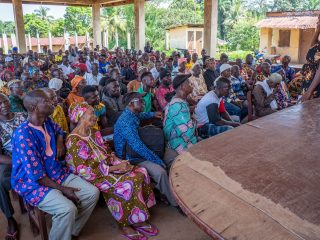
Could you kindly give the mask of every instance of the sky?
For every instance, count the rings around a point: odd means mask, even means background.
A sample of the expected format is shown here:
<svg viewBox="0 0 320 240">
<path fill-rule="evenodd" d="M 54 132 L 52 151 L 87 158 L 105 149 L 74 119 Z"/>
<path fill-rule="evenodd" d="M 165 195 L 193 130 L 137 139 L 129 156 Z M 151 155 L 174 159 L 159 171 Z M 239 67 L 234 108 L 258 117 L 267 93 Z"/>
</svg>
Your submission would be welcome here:
<svg viewBox="0 0 320 240">
<path fill-rule="evenodd" d="M 0 3 L 0 9 L 1 13 L 0 16 L 0 20 L 5 21 L 14 21 L 13 8 L 12 4 Z M 50 8 L 49 15 L 53 16 L 56 19 L 63 17 L 64 16 L 66 7 L 64 6 L 60 6 L 44 5 L 49 8 Z M 24 4 L 23 6 L 23 10 L 24 14 L 29 13 L 33 13 L 34 10 L 39 8 L 40 5 L 28 4 Z"/>
</svg>

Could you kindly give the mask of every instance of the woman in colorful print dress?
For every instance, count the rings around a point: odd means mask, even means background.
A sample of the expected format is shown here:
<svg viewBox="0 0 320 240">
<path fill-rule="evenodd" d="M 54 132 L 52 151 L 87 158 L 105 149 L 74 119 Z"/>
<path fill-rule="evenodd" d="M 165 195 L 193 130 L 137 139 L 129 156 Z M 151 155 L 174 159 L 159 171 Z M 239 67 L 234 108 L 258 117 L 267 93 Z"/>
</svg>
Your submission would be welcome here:
<svg viewBox="0 0 320 240">
<path fill-rule="evenodd" d="M 302 91 L 303 95 L 302 97 L 302 101 L 305 101 L 310 99 L 313 97 L 319 97 L 320 95 L 320 67 L 319 69 L 320 61 L 320 39 L 319 41 L 320 35 L 320 16 L 319 14 L 319 19 L 317 24 L 317 28 L 314 36 L 311 43 L 311 47 L 308 52 L 306 58 L 307 62 L 308 63 L 303 66 L 302 71 L 303 76 Z"/>
<path fill-rule="evenodd" d="M 128 161 L 117 158 L 104 143 L 100 132 L 93 129 L 97 119 L 94 113 L 94 109 L 86 103 L 72 104 L 69 110 L 69 116 L 71 121 L 78 124 L 68 137 L 66 143 L 67 151 L 66 161 L 72 172 L 78 175 L 98 187 L 102 193 L 110 212 L 119 225 L 122 230 L 124 237 L 131 240 L 143 240 L 148 239 L 147 236 L 154 236 L 158 234 L 158 229 L 147 222 L 150 216 L 148 209 L 156 204 L 155 199 L 148 175 L 146 169 L 133 167 Z"/>
</svg>

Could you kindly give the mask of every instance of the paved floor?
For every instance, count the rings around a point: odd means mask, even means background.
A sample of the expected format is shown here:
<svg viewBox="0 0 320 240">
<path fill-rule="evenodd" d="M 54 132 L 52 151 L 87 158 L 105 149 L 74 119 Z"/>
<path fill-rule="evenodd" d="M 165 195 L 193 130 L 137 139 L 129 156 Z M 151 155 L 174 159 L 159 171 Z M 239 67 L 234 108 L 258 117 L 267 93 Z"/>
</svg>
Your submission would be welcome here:
<svg viewBox="0 0 320 240">
<path fill-rule="evenodd" d="M 160 240 L 206 240 L 210 239 L 207 235 L 197 228 L 188 218 L 183 216 L 175 209 L 160 203 L 150 210 L 152 215 L 151 222 L 155 224 L 160 230 L 160 234 L 157 236 L 149 239 Z M 106 208 L 102 208 L 97 206 L 91 218 L 83 230 L 79 240 L 98 240 L 102 239 L 109 240 L 123 240 L 124 238 L 119 235 L 117 226 Z M 18 206 L 17 202 L 14 202 L 14 206 L 17 210 L 15 216 L 20 225 L 21 231 L 21 240 L 40 240 L 40 236 L 33 237 L 29 224 L 27 214 L 21 215 Z M 2 214 L 0 214 L 0 239 L 4 239 L 6 227 L 6 221 Z M 50 217 L 49 217 L 47 222 L 50 222 Z"/>
</svg>

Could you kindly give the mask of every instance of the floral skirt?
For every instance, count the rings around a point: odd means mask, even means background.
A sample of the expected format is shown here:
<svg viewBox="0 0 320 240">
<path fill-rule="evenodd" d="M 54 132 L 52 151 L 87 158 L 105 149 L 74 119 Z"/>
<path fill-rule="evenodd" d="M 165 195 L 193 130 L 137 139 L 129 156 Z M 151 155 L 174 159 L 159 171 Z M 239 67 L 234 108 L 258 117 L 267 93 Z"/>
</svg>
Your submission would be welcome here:
<svg viewBox="0 0 320 240">
<path fill-rule="evenodd" d="M 111 187 L 108 178 L 111 176 L 107 176 L 103 182 L 97 183 L 95 184 L 102 192 L 108 208 L 112 215 L 121 227 L 129 226 L 136 223 L 140 223 L 144 222 L 149 219 L 150 215 L 148 209 L 156 204 L 155 198 L 152 187 L 150 182 L 150 178 L 145 168 L 136 168 L 129 173 L 125 174 Z"/>
</svg>

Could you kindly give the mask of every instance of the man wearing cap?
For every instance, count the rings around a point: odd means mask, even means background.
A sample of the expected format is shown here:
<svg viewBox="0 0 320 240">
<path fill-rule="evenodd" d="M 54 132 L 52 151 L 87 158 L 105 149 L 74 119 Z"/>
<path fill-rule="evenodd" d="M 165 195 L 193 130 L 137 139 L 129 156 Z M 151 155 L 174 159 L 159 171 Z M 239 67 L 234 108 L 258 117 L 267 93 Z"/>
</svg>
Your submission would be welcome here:
<svg viewBox="0 0 320 240">
<path fill-rule="evenodd" d="M 273 113 L 277 111 L 278 107 L 278 105 L 276 101 L 275 95 L 279 90 L 282 79 L 282 77 L 280 74 L 274 73 L 269 78 L 262 81 L 257 82 L 253 91 L 255 110 L 256 116 L 258 117 L 262 117 Z"/>
<path fill-rule="evenodd" d="M 24 93 L 22 89 L 22 82 L 19 80 L 12 80 L 8 83 L 8 87 L 10 91 L 9 99 L 11 108 L 11 112 L 26 112 L 26 111 L 23 104 L 23 100 Z"/>
<path fill-rule="evenodd" d="M 232 129 L 240 125 L 240 124 L 232 121 L 228 113 L 225 108 L 224 103 L 223 97 L 227 97 L 231 89 L 231 84 L 229 79 L 221 77 L 216 80 L 215 85 L 216 83 L 215 89 L 210 91 L 200 100 L 195 109 L 195 113 L 199 135 L 204 138 L 210 137 Z"/>
<path fill-rule="evenodd" d="M 188 95 L 190 95 L 192 91 L 192 87 L 190 83 L 190 75 L 179 75 L 173 79 L 173 86 L 175 90 L 175 95 L 171 101 L 170 101 L 165 109 L 164 124 L 163 130 L 167 141 L 168 141 L 168 148 L 174 150 L 176 154 L 181 154 L 190 147 L 197 142 L 197 140 L 195 132 L 196 128 L 194 123 L 191 117 L 190 112 L 189 105 L 187 101 Z"/>
<path fill-rule="evenodd" d="M 219 77 L 220 74 L 218 72 L 215 67 L 216 66 L 215 59 L 213 58 L 208 58 L 210 59 L 206 59 L 205 63 L 206 67 L 206 70 L 203 75 L 205 82 L 207 86 L 207 90 L 209 91 L 213 89 L 215 80 Z"/>
<path fill-rule="evenodd" d="M 172 86 L 171 74 L 169 70 L 162 70 L 160 73 L 160 85 L 158 89 L 156 90 L 155 95 L 161 110 L 164 110 L 169 101 L 171 100 L 169 95 L 174 92 L 174 90 Z"/>
<path fill-rule="evenodd" d="M 168 175 L 166 169 L 166 165 L 164 161 L 157 156 L 154 152 L 149 149 L 141 139 L 138 133 L 138 129 L 141 121 L 155 117 L 160 118 L 162 117 L 162 113 L 148 112 L 144 112 L 144 103 L 142 97 L 142 95 L 136 92 L 126 93 L 124 97 L 124 102 L 127 107 L 123 112 L 117 121 L 114 128 L 114 140 L 115 150 L 118 157 L 129 160 L 131 163 L 135 163 L 140 167 L 146 168 L 149 174 L 156 183 L 156 187 L 160 192 L 166 196 L 170 204 L 176 207 L 177 205 L 170 188 Z M 135 153 L 139 154 L 141 158 L 137 159 L 132 159 L 128 156 L 123 156 L 126 144 L 128 144 Z"/>
</svg>

